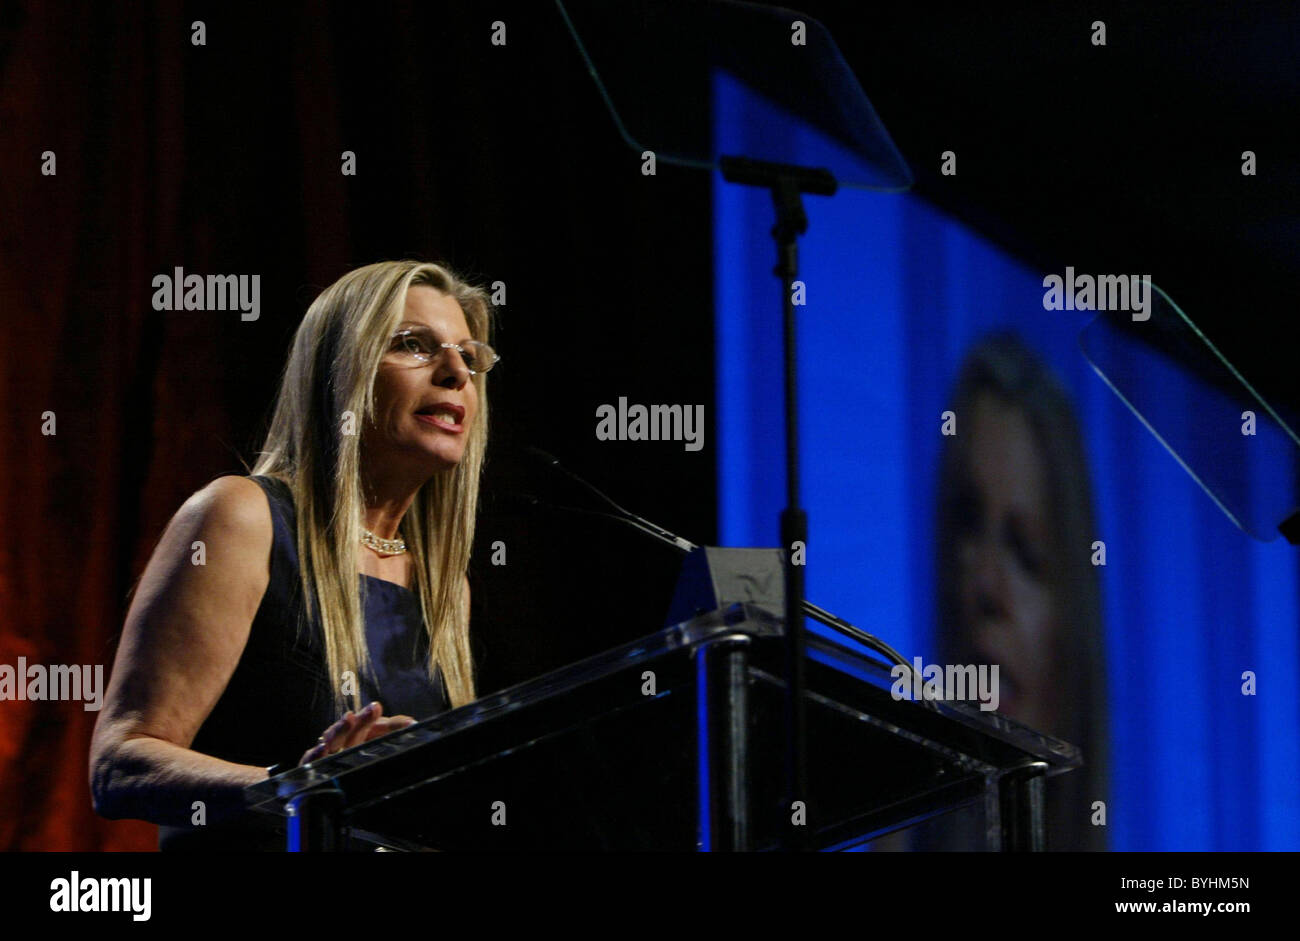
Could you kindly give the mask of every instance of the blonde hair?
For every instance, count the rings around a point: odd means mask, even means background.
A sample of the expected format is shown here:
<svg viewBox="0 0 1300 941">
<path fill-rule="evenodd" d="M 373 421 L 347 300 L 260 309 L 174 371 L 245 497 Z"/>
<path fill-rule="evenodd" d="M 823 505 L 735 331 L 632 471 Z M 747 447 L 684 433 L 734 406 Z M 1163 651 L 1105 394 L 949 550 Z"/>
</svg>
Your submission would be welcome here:
<svg viewBox="0 0 1300 941">
<path fill-rule="evenodd" d="M 346 708 L 343 674 L 373 675 L 365 635 L 358 573 L 362 526 L 361 437 L 355 430 L 374 421 L 374 382 L 381 360 L 403 316 L 409 287 L 427 284 L 459 302 L 474 339 L 488 343 L 493 313 L 485 289 L 467 284 L 443 265 L 390 260 L 351 270 L 320 294 L 310 306 L 294 337 L 265 443 L 252 474 L 277 477 L 290 486 L 297 511 L 297 542 L 306 615 L 319 625 L 337 708 Z M 416 578 L 416 588 L 429 637 L 431 681 L 440 665 L 453 708 L 475 699 L 475 691 L 468 628 L 469 617 L 463 585 L 474 535 L 480 475 L 487 443 L 488 399 L 484 374 L 471 378 L 477 389 L 478 416 L 469 430 L 462 460 L 454 469 L 434 475 L 417 493 L 401 524 Z M 359 683 L 352 683 L 351 707 L 360 707 Z"/>
</svg>

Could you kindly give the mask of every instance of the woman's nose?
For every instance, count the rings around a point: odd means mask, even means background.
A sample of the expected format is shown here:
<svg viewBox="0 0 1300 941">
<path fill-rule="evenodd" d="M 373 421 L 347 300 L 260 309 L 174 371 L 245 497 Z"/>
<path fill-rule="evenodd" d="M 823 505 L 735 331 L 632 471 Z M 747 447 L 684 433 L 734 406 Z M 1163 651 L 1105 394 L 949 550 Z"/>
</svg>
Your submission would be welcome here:
<svg viewBox="0 0 1300 941">
<path fill-rule="evenodd" d="M 438 363 L 434 378 L 434 383 L 445 388 L 458 389 L 462 387 L 469 381 L 471 374 L 459 352 L 454 349 L 444 349 Z"/>
</svg>

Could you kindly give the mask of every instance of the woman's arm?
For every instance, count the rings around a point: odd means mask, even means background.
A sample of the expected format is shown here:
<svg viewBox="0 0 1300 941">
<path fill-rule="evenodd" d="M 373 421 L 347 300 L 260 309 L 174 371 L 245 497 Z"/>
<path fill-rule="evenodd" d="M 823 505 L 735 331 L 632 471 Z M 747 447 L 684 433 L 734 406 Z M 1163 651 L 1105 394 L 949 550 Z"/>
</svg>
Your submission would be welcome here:
<svg viewBox="0 0 1300 941">
<path fill-rule="evenodd" d="M 269 582 L 269 560 L 273 531 L 268 502 L 260 487 L 250 479 L 230 476 L 218 479 L 191 497 L 174 516 L 150 559 L 131 604 L 106 695 L 91 742 L 90 783 L 95 812 L 112 819 L 130 817 L 173 826 L 191 825 L 201 800 L 204 823 L 214 823 L 245 810 L 244 787 L 267 778 L 267 769 L 234 763 L 193 751 L 189 746 L 226 687 L 245 648 L 253 620 Z M 319 743 L 302 755 L 304 763 L 384 735 L 415 721 L 409 716 L 384 717 L 380 703 L 355 715 L 350 711 L 324 731 Z M 270 709 L 249 721 L 275 722 L 278 718 Z M 194 564 L 196 542 L 203 542 L 204 565 Z"/>
<path fill-rule="evenodd" d="M 224 690 L 246 645 L 251 625 L 269 581 L 269 557 L 273 532 L 268 502 L 257 483 L 244 477 L 221 477 L 192 496 L 173 517 L 149 561 L 130 606 L 105 699 L 95 727 L 90 754 L 90 782 L 95 812 L 109 818 L 136 818 L 167 825 L 189 826 L 196 809 L 193 802 L 202 800 L 207 823 L 214 823 L 244 808 L 242 788 L 267 777 L 266 769 L 229 762 L 192 751 L 189 746 Z M 194 564 L 197 542 L 202 542 L 206 564 Z"/>
</svg>

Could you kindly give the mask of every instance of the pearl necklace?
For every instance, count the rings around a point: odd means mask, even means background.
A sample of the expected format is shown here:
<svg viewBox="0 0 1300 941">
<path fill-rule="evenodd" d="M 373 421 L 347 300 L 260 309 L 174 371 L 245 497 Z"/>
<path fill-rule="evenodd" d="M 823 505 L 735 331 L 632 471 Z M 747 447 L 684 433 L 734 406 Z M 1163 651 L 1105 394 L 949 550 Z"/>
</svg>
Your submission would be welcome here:
<svg viewBox="0 0 1300 941">
<path fill-rule="evenodd" d="M 382 555 L 396 555 L 405 553 L 408 548 L 400 535 L 393 539 L 385 539 L 375 536 L 369 529 L 363 529 L 361 540 L 362 544 Z"/>
</svg>

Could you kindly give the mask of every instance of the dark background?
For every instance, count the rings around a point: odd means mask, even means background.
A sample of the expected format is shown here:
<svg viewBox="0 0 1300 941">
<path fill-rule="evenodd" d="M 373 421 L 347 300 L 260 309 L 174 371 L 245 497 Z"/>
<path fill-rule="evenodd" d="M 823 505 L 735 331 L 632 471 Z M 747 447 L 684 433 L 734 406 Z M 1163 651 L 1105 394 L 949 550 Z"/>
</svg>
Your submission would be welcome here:
<svg viewBox="0 0 1300 941">
<path fill-rule="evenodd" d="M 292 332 L 314 295 L 351 267 L 390 257 L 441 259 L 472 279 L 508 285 L 496 343 L 506 359 L 490 379 L 493 435 L 472 584 L 481 691 L 498 689 L 658 627 L 677 561 L 615 524 L 527 506 L 510 495 L 521 490 L 568 504 L 579 497 L 524 462 L 517 448 L 538 445 L 639 513 L 700 543 L 716 539 L 710 175 L 661 165 L 652 178 L 623 144 L 550 1 L 490 3 L 0 4 L 0 395 L 0 530 L 0 662 L 111 663 L 129 592 L 168 518 L 192 491 L 254 459 Z M 915 190 L 1044 270 L 1148 272 L 1269 395 L 1296 406 L 1293 330 L 1297 281 L 1298 22 L 1293 3 L 1044 3 L 868 5 L 841 0 L 800 6 L 828 26 L 917 177 Z M 74 703 L 0 703 L 0 849 L 153 848 L 154 827 L 97 820 L 90 809 L 85 758 L 95 714 Z M 245 324 L 236 312 L 153 312 L 151 278 L 178 265 L 188 272 L 261 274 L 261 319 Z M 595 408 L 622 396 L 639 403 L 705 403 L 705 447 L 595 440 Z M 939 176 L 941 151 L 958 152 L 958 176 Z M 1257 152 L 1258 176 L 1240 176 L 1241 151 Z M 1107 23 L 1107 47 L 1087 42 L 1095 19 Z M 507 566 L 487 564 L 495 539 L 507 544 Z M 492 21 L 507 22 L 507 46 L 490 45 Z M 207 46 L 190 45 L 191 21 L 206 22 Z M 357 153 L 357 176 L 340 175 L 343 150 Z M 40 175 L 43 151 L 57 154 L 57 176 Z M 40 434 L 45 411 L 56 413 L 58 435 Z M 668 49 L 656 84 L 673 81 Z"/>
</svg>

